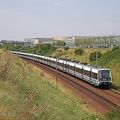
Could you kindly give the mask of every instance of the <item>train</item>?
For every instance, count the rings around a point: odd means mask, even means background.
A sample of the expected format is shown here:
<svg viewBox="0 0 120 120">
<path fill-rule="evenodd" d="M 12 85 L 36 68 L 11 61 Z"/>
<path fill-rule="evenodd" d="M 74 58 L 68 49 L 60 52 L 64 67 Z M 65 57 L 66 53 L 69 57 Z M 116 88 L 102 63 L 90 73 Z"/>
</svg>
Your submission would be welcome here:
<svg viewBox="0 0 120 120">
<path fill-rule="evenodd" d="M 48 66 L 56 68 L 58 70 L 60 70 L 66 73 L 76 77 L 80 79 L 81 80 L 85 81 L 94 86 L 98 87 L 107 88 L 111 88 L 112 82 L 112 78 L 110 69 L 101 67 L 93 66 L 86 63 L 82 63 L 79 61 L 67 59 L 54 57 L 52 56 L 39 55 L 30 53 L 19 52 L 13 51 L 9 51 L 14 54 L 15 54 L 20 57 L 23 58 L 32 60 L 36 62 L 40 62 L 40 63 L 48 65 Z"/>
</svg>

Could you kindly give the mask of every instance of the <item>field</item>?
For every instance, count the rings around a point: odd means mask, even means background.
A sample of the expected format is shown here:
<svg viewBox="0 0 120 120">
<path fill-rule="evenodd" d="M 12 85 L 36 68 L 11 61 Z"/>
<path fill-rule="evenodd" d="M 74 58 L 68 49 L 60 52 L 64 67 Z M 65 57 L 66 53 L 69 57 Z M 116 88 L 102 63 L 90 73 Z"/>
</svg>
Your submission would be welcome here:
<svg viewBox="0 0 120 120">
<path fill-rule="evenodd" d="M 107 52 L 108 50 L 112 50 L 110 49 L 102 49 L 98 48 L 98 49 L 93 48 L 95 49 L 91 48 L 90 49 L 86 48 L 84 50 L 83 55 L 75 55 L 74 52 L 76 49 L 77 48 L 68 49 L 70 50 L 65 50 L 62 48 L 58 48 L 57 51 L 52 54 L 52 56 L 56 56 L 56 52 L 57 54 L 57 56 L 63 58 L 71 59 L 75 60 L 79 60 L 81 62 L 85 62 L 90 63 L 89 58 L 89 57 L 91 53 L 96 51 L 99 52 L 99 51 L 103 54 Z"/>
<path fill-rule="evenodd" d="M 57 85 L 55 82 L 51 77 L 47 75 L 39 69 L 33 66 L 28 63 L 23 61 L 19 58 L 15 56 L 14 56 L 5 50 L 0 50 L 0 102 L 0 113 L 4 113 L 7 117 L 11 117 L 16 119 L 17 120 L 48 120 L 92 120 L 97 118 L 100 120 L 104 120 L 105 118 L 94 111 L 92 107 L 91 107 L 83 100 L 79 97 L 78 97 L 64 86 L 59 83 Z M 3 117 L 3 114 L 0 116 Z"/>
</svg>

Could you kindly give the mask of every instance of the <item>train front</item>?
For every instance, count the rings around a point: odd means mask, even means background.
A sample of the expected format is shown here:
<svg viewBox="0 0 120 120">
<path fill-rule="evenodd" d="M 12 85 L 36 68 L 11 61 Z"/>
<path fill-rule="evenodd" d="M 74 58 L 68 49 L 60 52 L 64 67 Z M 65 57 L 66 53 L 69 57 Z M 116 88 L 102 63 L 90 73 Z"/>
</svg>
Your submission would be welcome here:
<svg viewBox="0 0 120 120">
<path fill-rule="evenodd" d="M 111 73 L 109 69 L 102 69 L 98 71 L 99 83 L 100 86 L 106 88 L 110 88 L 112 84 L 112 82 Z"/>
</svg>

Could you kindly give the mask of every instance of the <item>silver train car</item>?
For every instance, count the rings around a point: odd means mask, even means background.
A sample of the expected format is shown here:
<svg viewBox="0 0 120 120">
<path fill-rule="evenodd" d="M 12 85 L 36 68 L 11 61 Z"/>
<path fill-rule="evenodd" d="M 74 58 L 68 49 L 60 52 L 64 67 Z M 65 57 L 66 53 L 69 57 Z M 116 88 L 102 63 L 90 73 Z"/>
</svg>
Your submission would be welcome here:
<svg viewBox="0 0 120 120">
<path fill-rule="evenodd" d="M 55 68 L 62 71 L 72 75 L 81 79 L 95 86 L 101 87 L 104 88 L 110 88 L 112 84 L 112 80 L 111 73 L 110 69 L 107 68 L 97 67 L 85 64 L 79 63 L 81 62 L 66 59 L 58 58 L 50 56 L 39 55 L 35 54 L 19 52 L 13 51 L 9 51 L 12 52 L 14 54 L 18 55 L 20 57 L 32 60 L 38 62 L 42 63 Z"/>
</svg>

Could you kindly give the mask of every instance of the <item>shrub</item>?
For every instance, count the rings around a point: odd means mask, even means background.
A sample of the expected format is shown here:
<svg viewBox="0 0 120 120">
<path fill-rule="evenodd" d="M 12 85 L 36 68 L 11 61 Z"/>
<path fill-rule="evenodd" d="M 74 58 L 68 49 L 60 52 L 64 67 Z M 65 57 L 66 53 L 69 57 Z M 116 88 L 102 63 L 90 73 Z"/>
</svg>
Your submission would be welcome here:
<svg viewBox="0 0 120 120">
<path fill-rule="evenodd" d="M 120 48 L 119 46 L 117 46 L 113 48 L 112 51 L 117 50 Z"/>
<path fill-rule="evenodd" d="M 94 62 L 96 59 L 96 52 L 92 52 L 94 53 L 91 53 L 89 58 L 90 62 Z M 99 52 L 97 52 L 98 56 L 97 54 L 97 58 L 99 58 L 103 55 Z"/>
<path fill-rule="evenodd" d="M 66 44 L 66 42 L 64 41 L 58 41 L 57 44 L 57 46 L 65 46 Z"/>
<path fill-rule="evenodd" d="M 67 46 L 63 48 L 65 49 L 63 50 L 69 50 L 69 47 Z"/>
<path fill-rule="evenodd" d="M 78 49 L 74 51 L 75 55 L 82 55 L 84 51 L 84 50 L 80 48 L 81 49 Z"/>
<path fill-rule="evenodd" d="M 37 45 L 36 54 L 47 54 L 51 52 L 54 52 L 56 49 L 57 48 L 50 44 L 42 44 L 38 46 Z"/>
</svg>

